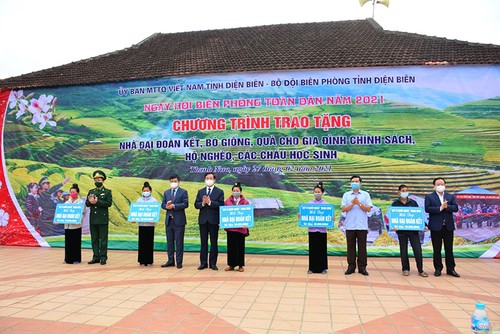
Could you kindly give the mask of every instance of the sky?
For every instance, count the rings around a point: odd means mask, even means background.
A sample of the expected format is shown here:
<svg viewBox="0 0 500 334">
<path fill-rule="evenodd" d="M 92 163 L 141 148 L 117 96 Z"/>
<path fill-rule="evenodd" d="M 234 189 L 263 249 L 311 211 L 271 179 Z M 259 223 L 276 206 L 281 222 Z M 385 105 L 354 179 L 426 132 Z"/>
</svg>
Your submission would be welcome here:
<svg viewBox="0 0 500 334">
<path fill-rule="evenodd" d="M 360 7 L 360 0 L 187 0 L 180 1 L 156 0 L 70 0 L 0 0 L 0 32 L 4 42 L 0 44 L 0 79 L 7 78 L 53 67 L 123 49 L 138 43 L 155 33 L 170 33 L 268 25 L 273 24 L 357 20 L 372 17 L 372 0 Z M 379 4 L 375 6 L 375 19 L 385 30 L 407 32 L 472 42 L 500 45 L 500 0 L 390 0 L 389 8 Z"/>
</svg>

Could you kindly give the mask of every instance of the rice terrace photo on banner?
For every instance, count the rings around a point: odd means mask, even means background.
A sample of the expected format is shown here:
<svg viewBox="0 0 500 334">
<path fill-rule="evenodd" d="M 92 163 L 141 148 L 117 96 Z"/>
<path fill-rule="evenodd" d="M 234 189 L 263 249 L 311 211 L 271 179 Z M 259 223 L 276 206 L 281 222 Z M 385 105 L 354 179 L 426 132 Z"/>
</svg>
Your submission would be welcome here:
<svg viewBox="0 0 500 334">
<path fill-rule="evenodd" d="M 163 191 L 170 188 L 169 177 L 177 173 L 189 195 L 185 244 L 186 251 L 198 251 L 199 235 L 194 198 L 205 173 L 212 172 L 217 176 L 217 185 L 228 194 L 236 181 L 245 187 L 245 196 L 254 207 L 255 222 L 247 239 L 246 252 L 261 254 L 308 254 L 308 230 L 299 226 L 297 216 L 299 205 L 309 202 L 314 184 L 324 182 L 324 199 L 335 207 L 334 225 L 328 232 L 328 255 L 345 255 L 345 240 L 340 202 L 352 175 L 363 176 L 363 189 L 370 193 L 374 206 L 369 214 L 368 255 L 373 256 L 400 256 L 396 234 L 388 229 L 386 213 L 402 183 L 409 185 L 412 198 L 423 207 L 423 198 L 433 190 L 432 180 L 439 175 L 445 177 L 448 191 L 455 194 L 458 204 L 454 249 L 456 257 L 497 257 L 500 234 L 500 65 L 474 66 L 419 66 L 277 71 L 180 76 L 87 85 L 7 90 L 0 93 L 1 159 L 0 182 L 0 245 L 64 247 L 63 229 L 53 223 L 56 204 L 68 195 L 71 184 L 78 183 L 84 195 L 93 187 L 92 172 L 99 168 L 107 175 L 106 186 L 113 191 L 113 203 L 109 210 L 109 249 L 137 249 L 137 226 L 128 222 L 129 206 L 141 196 L 140 189 L 146 179 L 152 186 L 152 195 L 161 202 Z M 165 250 L 165 210 L 161 210 L 155 237 L 155 250 Z M 424 257 L 432 256 L 429 233 L 421 232 Z M 88 221 L 83 221 L 82 246 L 90 249 Z M 221 252 L 225 251 L 225 233 L 221 230 Z"/>
</svg>

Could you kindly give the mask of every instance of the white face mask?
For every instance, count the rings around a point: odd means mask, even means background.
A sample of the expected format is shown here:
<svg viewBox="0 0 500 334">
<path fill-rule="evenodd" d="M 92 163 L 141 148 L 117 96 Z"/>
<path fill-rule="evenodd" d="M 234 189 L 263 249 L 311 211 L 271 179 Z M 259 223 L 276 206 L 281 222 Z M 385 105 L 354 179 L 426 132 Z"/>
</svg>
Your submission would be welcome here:
<svg viewBox="0 0 500 334">
<path fill-rule="evenodd" d="M 209 187 L 213 186 L 214 182 L 214 180 L 208 179 L 206 180 L 205 181 L 206 185 Z"/>
<path fill-rule="evenodd" d="M 314 193 L 315 200 L 316 199 L 318 200 L 322 198 L 322 194 L 320 193 Z"/>
<path fill-rule="evenodd" d="M 172 189 L 176 189 L 178 187 L 178 183 L 176 182 L 171 182 L 171 184 L 170 184 Z"/>
<path fill-rule="evenodd" d="M 151 192 L 144 192 L 142 193 L 143 197 L 150 197 L 151 196 Z"/>
<path fill-rule="evenodd" d="M 408 198 L 409 194 L 409 192 L 401 192 L 400 194 L 401 198 Z"/>
<path fill-rule="evenodd" d="M 436 187 L 436 191 L 441 193 L 445 191 L 445 186 L 443 185 L 439 185 L 437 186 Z"/>
<path fill-rule="evenodd" d="M 239 198 L 241 193 L 239 192 L 233 192 L 232 194 L 234 198 L 237 198 L 235 199 Z"/>
</svg>

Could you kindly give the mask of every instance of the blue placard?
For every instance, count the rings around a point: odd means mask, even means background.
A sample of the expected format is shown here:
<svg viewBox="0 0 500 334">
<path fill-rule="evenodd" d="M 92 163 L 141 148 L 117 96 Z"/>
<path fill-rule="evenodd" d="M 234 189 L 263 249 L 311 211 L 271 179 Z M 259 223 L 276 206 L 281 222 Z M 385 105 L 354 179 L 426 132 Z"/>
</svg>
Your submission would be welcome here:
<svg viewBox="0 0 500 334">
<path fill-rule="evenodd" d="M 412 230 L 419 231 L 425 229 L 425 216 L 424 209 L 420 207 L 389 207 L 389 208 L 386 214 L 388 218 L 389 222 L 389 229 L 397 228 L 399 230 Z"/>
<path fill-rule="evenodd" d="M 250 227 L 254 227 L 254 205 L 235 205 L 233 206 L 221 206 L 219 211 L 220 215 L 220 228 L 233 228 Z"/>
<path fill-rule="evenodd" d="M 305 227 L 328 228 L 332 228 L 334 225 L 333 219 L 334 217 L 334 206 L 330 204 L 300 204 L 299 207 L 299 227 Z"/>
<path fill-rule="evenodd" d="M 60 203 L 56 205 L 56 210 L 54 215 L 53 224 L 80 224 L 82 219 L 83 212 L 85 205 L 82 203 Z"/>
<path fill-rule="evenodd" d="M 161 204 L 160 202 L 132 202 L 130 208 L 128 219 L 129 222 L 133 222 L 142 223 L 147 222 L 151 223 L 154 222 L 158 222 L 160 218 L 160 214 Z"/>
</svg>

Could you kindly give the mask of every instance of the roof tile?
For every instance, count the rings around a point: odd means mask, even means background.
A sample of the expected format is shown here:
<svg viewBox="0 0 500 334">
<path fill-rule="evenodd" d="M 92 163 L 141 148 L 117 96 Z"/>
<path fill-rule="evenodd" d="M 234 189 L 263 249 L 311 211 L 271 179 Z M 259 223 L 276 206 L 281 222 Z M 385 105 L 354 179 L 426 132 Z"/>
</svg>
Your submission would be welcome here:
<svg viewBox="0 0 500 334">
<path fill-rule="evenodd" d="M 165 34 L 154 34 L 143 41 L 125 49 L 79 61 L 15 77 L 0 80 L 0 88 L 29 88 L 74 85 L 201 74 L 318 68 L 335 68 L 388 66 L 486 64 L 500 64 L 500 46 L 488 44 L 479 44 L 415 34 L 383 30 L 373 19 L 360 20 L 314 23 L 286 24 L 241 28 Z"/>
</svg>

